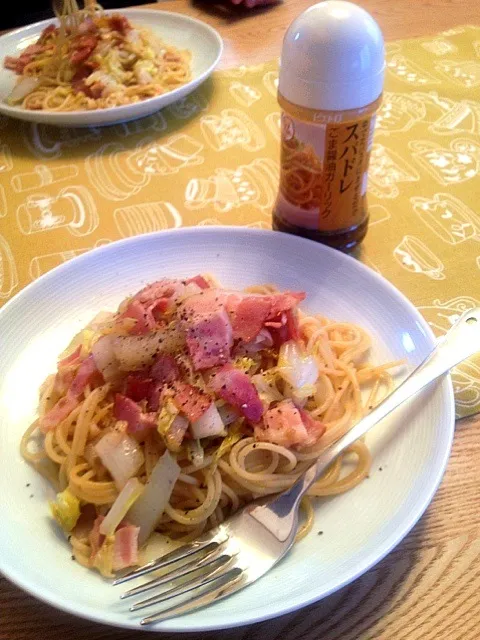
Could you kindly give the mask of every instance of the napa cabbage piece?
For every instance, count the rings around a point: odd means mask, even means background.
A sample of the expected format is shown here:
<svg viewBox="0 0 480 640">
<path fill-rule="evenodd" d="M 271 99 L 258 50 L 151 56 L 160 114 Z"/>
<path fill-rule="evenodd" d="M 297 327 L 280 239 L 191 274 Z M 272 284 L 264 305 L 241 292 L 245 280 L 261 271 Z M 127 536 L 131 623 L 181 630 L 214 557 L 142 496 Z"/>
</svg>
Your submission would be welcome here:
<svg viewBox="0 0 480 640">
<path fill-rule="evenodd" d="M 155 466 L 142 494 L 135 502 L 127 514 L 127 519 L 129 523 L 140 528 L 138 542 L 140 548 L 144 544 L 156 527 L 170 499 L 172 492 L 181 470 L 174 457 L 173 457 L 167 449 Z"/>
<path fill-rule="evenodd" d="M 317 364 L 313 356 L 305 353 L 302 345 L 294 341 L 288 341 L 281 346 L 279 354 L 277 369 L 280 376 L 294 389 L 295 394 L 305 398 L 305 394 L 312 395 L 315 390 L 313 386 L 317 381 L 319 373 Z"/>
<path fill-rule="evenodd" d="M 240 419 L 234 424 L 230 427 L 227 435 L 222 441 L 218 448 L 215 452 L 213 456 L 213 464 L 217 464 L 220 459 L 231 450 L 232 447 L 244 436 L 243 427 L 243 419 Z"/>
<path fill-rule="evenodd" d="M 80 515 L 80 500 L 67 488 L 62 492 L 57 494 L 56 501 L 49 502 L 50 509 L 53 517 L 60 525 L 64 531 L 69 532 L 74 528 Z"/>
<path fill-rule="evenodd" d="M 124 518 L 129 510 L 144 491 L 144 485 L 136 478 L 131 478 L 125 485 L 117 497 L 101 524 L 99 529 L 101 534 L 108 536 L 113 535 L 117 527 Z"/>
</svg>

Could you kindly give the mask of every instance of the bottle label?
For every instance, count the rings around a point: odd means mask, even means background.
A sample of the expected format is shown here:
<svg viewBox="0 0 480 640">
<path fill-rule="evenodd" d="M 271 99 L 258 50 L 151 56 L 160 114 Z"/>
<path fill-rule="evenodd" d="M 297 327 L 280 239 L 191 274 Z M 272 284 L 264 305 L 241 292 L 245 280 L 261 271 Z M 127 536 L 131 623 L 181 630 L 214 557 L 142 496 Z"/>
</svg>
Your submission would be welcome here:
<svg viewBox="0 0 480 640">
<path fill-rule="evenodd" d="M 374 115 L 365 115 L 343 122 L 340 114 L 336 121 L 331 113 L 327 120 L 321 118 L 322 112 L 316 113 L 307 121 L 294 118 L 290 114 L 282 112 L 280 191 L 275 213 L 289 224 L 329 232 L 351 228 L 363 222 L 366 215 L 366 196 L 368 163 L 372 144 L 375 119 Z"/>
</svg>

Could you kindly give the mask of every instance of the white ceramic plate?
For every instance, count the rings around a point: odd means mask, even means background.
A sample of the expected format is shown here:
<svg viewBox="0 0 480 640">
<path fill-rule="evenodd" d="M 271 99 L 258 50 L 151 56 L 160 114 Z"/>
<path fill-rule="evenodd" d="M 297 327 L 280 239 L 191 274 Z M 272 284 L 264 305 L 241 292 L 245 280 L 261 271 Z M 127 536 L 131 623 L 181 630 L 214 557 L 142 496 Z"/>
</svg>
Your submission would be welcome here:
<svg viewBox="0 0 480 640">
<path fill-rule="evenodd" d="M 198 20 L 179 14 L 161 11 L 144 9 L 123 9 L 115 11 L 127 16 L 132 23 L 149 29 L 167 43 L 182 49 L 189 49 L 192 54 L 192 80 L 185 85 L 166 94 L 150 98 L 135 104 L 91 111 L 82 110 L 62 113 L 42 111 L 30 111 L 22 108 L 7 105 L 4 100 L 10 93 L 18 77 L 14 72 L 4 69 L 3 61 L 6 55 L 18 56 L 23 49 L 35 42 L 44 28 L 56 20 L 47 20 L 18 29 L 0 37 L 0 113 L 5 115 L 24 120 L 52 125 L 78 127 L 107 125 L 136 119 L 153 113 L 186 96 L 206 80 L 215 68 L 222 54 L 223 42 L 218 32 L 208 25 Z M 105 13 L 115 13 L 111 10 Z"/>
<path fill-rule="evenodd" d="M 50 521 L 46 499 L 51 493 L 42 479 L 22 460 L 18 448 L 21 435 L 35 414 L 38 387 L 47 374 L 55 370 L 56 357 L 72 336 L 101 309 L 114 309 L 125 296 L 133 293 L 146 283 L 164 276 L 183 277 L 206 271 L 216 274 L 227 288 L 241 288 L 258 283 L 272 282 L 281 288 L 307 291 L 306 309 L 360 324 L 375 336 L 371 360 L 378 363 L 391 359 L 406 358 L 410 368 L 419 363 L 435 344 L 432 333 L 416 309 L 389 283 L 352 258 L 307 240 L 275 232 L 226 227 L 207 227 L 169 231 L 127 239 L 80 256 L 38 279 L 0 310 L 1 369 L 0 374 L 0 434 L 2 470 L 0 477 L 0 569 L 8 578 L 37 597 L 74 614 L 112 625 L 137 628 L 139 617 L 128 613 L 125 603 L 117 600 L 119 591 L 97 575 L 71 561 L 68 545 Z M 355 579 L 389 552 L 413 526 L 428 505 L 442 477 L 447 462 L 454 429 L 453 393 L 448 377 L 375 429 L 367 438 L 374 457 L 371 477 L 349 493 L 317 503 L 315 528 L 274 570 L 250 587 L 206 609 L 162 623 L 155 628 L 166 632 L 217 629 L 251 623 L 292 611 L 320 599 Z"/>
</svg>

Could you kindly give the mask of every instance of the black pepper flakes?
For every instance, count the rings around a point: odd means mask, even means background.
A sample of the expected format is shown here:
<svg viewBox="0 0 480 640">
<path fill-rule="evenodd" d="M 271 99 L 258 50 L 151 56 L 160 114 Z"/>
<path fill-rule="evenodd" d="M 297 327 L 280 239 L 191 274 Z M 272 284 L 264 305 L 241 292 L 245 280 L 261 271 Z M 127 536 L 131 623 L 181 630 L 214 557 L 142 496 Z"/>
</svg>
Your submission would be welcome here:
<svg viewBox="0 0 480 640">
<path fill-rule="evenodd" d="M 318 531 L 318 535 L 323 535 L 324 532 L 322 531 Z"/>
</svg>

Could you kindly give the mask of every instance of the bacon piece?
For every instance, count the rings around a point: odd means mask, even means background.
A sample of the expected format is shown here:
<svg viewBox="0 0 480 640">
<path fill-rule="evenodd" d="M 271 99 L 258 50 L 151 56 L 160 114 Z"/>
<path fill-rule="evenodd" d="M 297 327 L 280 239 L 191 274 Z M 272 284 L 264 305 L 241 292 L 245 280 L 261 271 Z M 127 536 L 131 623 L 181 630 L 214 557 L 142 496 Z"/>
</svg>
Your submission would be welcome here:
<svg viewBox="0 0 480 640">
<path fill-rule="evenodd" d="M 234 339 L 240 339 L 245 342 L 249 342 L 257 336 L 263 327 L 270 314 L 271 306 L 271 301 L 266 297 L 246 297 L 237 302 L 233 300 L 234 296 L 230 296 L 227 305 L 227 309 L 230 313 Z"/>
<path fill-rule="evenodd" d="M 132 318 L 136 320 L 136 324 L 130 331 L 131 334 L 136 335 L 141 335 L 151 332 L 155 327 L 155 320 L 150 310 L 137 299 L 133 299 L 128 305 L 126 309 L 119 317 L 119 319 L 128 318 Z"/>
<path fill-rule="evenodd" d="M 109 19 L 111 29 L 115 30 L 122 34 L 124 34 L 132 28 L 129 21 L 125 16 L 118 14 L 113 14 Z"/>
<path fill-rule="evenodd" d="M 91 34 L 97 33 L 98 29 L 95 23 L 92 18 L 88 16 L 79 24 L 78 29 L 78 33 L 82 35 Z"/>
<path fill-rule="evenodd" d="M 17 72 L 17 65 L 18 64 L 19 58 L 12 56 L 6 56 L 4 59 L 4 68 Z"/>
<path fill-rule="evenodd" d="M 269 315 L 269 319 L 279 315 L 280 314 L 296 307 L 298 303 L 304 300 L 306 296 L 306 292 L 294 292 L 289 291 L 278 294 L 274 294 L 270 297 L 272 306 Z"/>
<path fill-rule="evenodd" d="M 139 402 L 142 400 L 149 398 L 151 392 L 154 385 L 153 380 L 142 372 L 135 372 L 127 376 L 124 387 L 124 395 L 135 402 Z"/>
<path fill-rule="evenodd" d="M 69 415 L 78 405 L 78 399 L 72 396 L 68 395 L 60 399 L 51 410 L 47 412 L 40 421 L 40 428 L 43 433 L 45 433 L 53 429 Z"/>
<path fill-rule="evenodd" d="M 186 281 L 186 285 L 193 283 L 197 285 L 202 290 L 210 288 L 210 284 L 208 282 L 203 276 L 199 274 L 199 275 L 193 277 L 187 280 Z"/>
<path fill-rule="evenodd" d="M 77 345 L 79 346 L 70 354 L 58 362 L 58 369 L 62 368 L 66 366 L 73 365 L 79 357 L 81 353 L 82 347 L 81 345 Z"/>
<path fill-rule="evenodd" d="M 126 524 L 126 525 L 120 527 L 115 533 L 115 539 L 113 549 L 113 570 L 116 571 L 138 564 L 138 537 L 140 528 L 135 526 Z"/>
<path fill-rule="evenodd" d="M 130 433 L 142 432 L 147 429 L 156 428 L 156 415 L 153 413 L 144 413 L 139 405 L 130 398 L 120 394 L 115 394 L 114 415 L 117 420 L 126 421 L 128 425 L 127 430 Z"/>
<path fill-rule="evenodd" d="M 255 438 L 260 441 L 265 441 L 289 448 L 302 448 L 314 445 L 324 433 L 327 427 L 320 422 L 315 420 L 306 412 L 297 408 L 292 401 L 287 399 L 282 401 L 276 406 L 266 411 L 263 418 L 263 422 L 256 425 L 254 430 Z"/>
<path fill-rule="evenodd" d="M 226 402 L 239 409 L 243 416 L 252 422 L 257 422 L 261 419 L 263 412 L 263 406 L 255 387 L 247 374 L 235 368 L 230 364 L 226 364 L 215 373 L 212 377 L 210 383 L 211 388 Z"/>
<path fill-rule="evenodd" d="M 83 62 L 88 59 L 93 52 L 97 45 L 98 41 L 98 37 L 91 34 L 82 35 L 76 38 L 74 45 L 74 49 L 70 57 L 70 62 L 75 65 Z"/>
<path fill-rule="evenodd" d="M 44 44 L 47 39 L 51 36 L 49 35 L 54 35 L 58 32 L 58 28 L 53 24 L 50 24 L 43 30 L 37 42 L 37 44 Z"/>
<path fill-rule="evenodd" d="M 265 323 L 269 328 L 275 347 L 279 348 L 284 343 L 290 340 L 294 340 L 297 341 L 300 337 L 297 317 L 293 309 L 290 309 L 280 315 L 277 321 Z"/>
<path fill-rule="evenodd" d="M 75 375 L 67 392 L 67 395 L 60 399 L 52 409 L 46 413 L 40 421 L 40 429 L 45 433 L 54 428 L 72 412 L 78 404 L 80 397 L 88 383 L 96 376 L 103 380 L 100 373 L 97 369 L 92 355 L 89 355 L 81 364 Z"/>
<path fill-rule="evenodd" d="M 78 398 L 83 392 L 88 383 L 91 381 L 94 376 L 102 377 L 97 368 L 92 353 L 87 358 L 82 361 L 69 390 L 69 394 Z"/>
<path fill-rule="evenodd" d="M 174 395 L 172 401 L 179 410 L 184 413 L 191 422 L 198 420 L 212 404 L 212 398 L 204 392 L 196 387 L 180 381 L 173 382 Z"/>
<path fill-rule="evenodd" d="M 186 342 L 195 370 L 200 370 L 210 368 L 217 365 L 226 363 L 230 357 L 230 352 L 233 345 L 232 329 L 227 312 L 223 309 L 207 313 L 197 314 L 194 318 L 188 325 Z"/>
<path fill-rule="evenodd" d="M 150 369 L 150 377 L 155 381 L 162 384 L 171 383 L 180 377 L 180 372 L 174 357 L 168 354 L 159 353 Z"/>
<path fill-rule="evenodd" d="M 274 322 L 277 326 L 282 320 L 281 315 L 294 308 L 299 302 L 305 298 L 305 292 L 288 292 L 276 294 L 262 295 L 246 294 L 239 292 L 231 292 L 215 289 L 209 289 L 188 298 L 183 304 L 183 310 L 186 322 L 194 320 L 199 314 L 217 311 L 224 308 L 228 313 L 232 328 L 233 340 L 239 339 L 245 342 L 252 342 L 265 325 Z"/>
<path fill-rule="evenodd" d="M 105 536 L 100 533 L 100 526 L 104 519 L 104 515 L 99 515 L 95 520 L 91 531 L 88 537 L 90 543 L 91 553 L 90 558 L 90 562 L 93 562 L 93 560 L 105 540 Z"/>
</svg>

